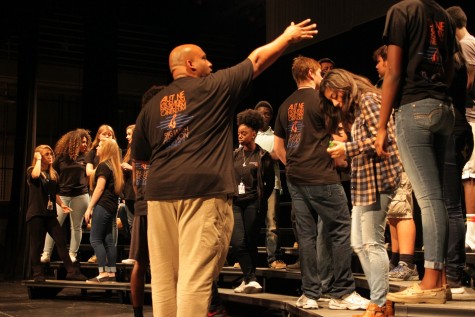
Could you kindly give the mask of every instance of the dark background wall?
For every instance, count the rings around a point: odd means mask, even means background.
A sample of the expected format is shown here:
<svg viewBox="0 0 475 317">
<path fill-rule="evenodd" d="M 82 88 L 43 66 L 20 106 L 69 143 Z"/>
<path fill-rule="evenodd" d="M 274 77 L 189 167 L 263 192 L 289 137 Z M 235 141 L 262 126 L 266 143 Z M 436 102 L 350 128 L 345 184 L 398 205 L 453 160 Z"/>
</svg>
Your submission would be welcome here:
<svg viewBox="0 0 475 317">
<path fill-rule="evenodd" d="M 381 43 L 385 11 L 396 1 L 382 0 L 293 0 L 180 0 L 166 1 L 146 0 L 142 1 L 122 0 L 112 2 L 104 0 L 68 1 L 45 0 L 32 3 L 20 1 L 4 1 L 0 16 L 0 253 L 6 261 L 0 261 L 0 278 L 21 278 L 25 274 L 27 260 L 25 256 L 27 231 L 24 226 L 26 193 L 24 171 L 30 163 L 33 149 L 36 144 L 49 144 L 53 146 L 62 134 L 78 127 L 89 128 L 93 137 L 99 125 L 106 123 L 114 127 L 121 147 L 126 148 L 125 127 L 134 122 L 139 111 L 141 95 L 153 84 L 168 84 L 171 80 L 168 69 L 168 54 L 174 46 L 184 43 L 196 43 L 205 50 L 215 70 L 230 66 L 244 59 L 255 48 L 274 38 L 291 22 L 309 17 L 318 23 L 319 33 L 314 40 L 293 48 L 254 82 L 252 93 L 243 100 L 238 110 L 252 107 L 261 99 L 269 100 L 275 109 L 295 88 L 290 71 L 291 60 L 299 54 L 315 58 L 330 57 L 336 62 L 337 66 L 368 77 L 375 82 L 377 78 L 371 54 Z M 468 30 L 475 35 L 473 1 L 441 1 L 442 6 L 460 5 L 469 16 Z"/>
</svg>

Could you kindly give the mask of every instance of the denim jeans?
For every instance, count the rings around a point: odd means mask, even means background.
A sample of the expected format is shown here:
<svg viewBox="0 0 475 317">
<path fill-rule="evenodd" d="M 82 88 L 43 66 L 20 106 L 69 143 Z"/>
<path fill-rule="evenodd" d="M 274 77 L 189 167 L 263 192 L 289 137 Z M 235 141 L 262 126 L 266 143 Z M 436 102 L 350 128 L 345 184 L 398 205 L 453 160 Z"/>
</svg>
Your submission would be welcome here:
<svg viewBox="0 0 475 317">
<path fill-rule="evenodd" d="M 255 274 L 257 265 L 258 253 L 258 239 L 260 226 L 263 215 L 258 212 L 257 200 L 245 203 L 233 204 L 234 226 L 231 239 L 231 244 L 233 252 L 236 256 L 240 265 L 246 283 L 257 280 Z"/>
<path fill-rule="evenodd" d="M 456 283 L 461 282 L 464 272 L 466 258 L 465 249 L 465 227 L 464 218 L 461 200 L 462 190 L 462 183 L 461 176 L 464 162 L 460 162 L 456 159 L 455 140 L 455 134 L 448 138 L 445 162 L 443 190 L 448 216 L 448 231 L 446 271 L 447 279 Z"/>
<path fill-rule="evenodd" d="M 65 205 L 69 206 L 73 210 L 69 213 L 64 213 L 62 208 L 58 205 L 56 205 L 57 209 L 58 220 L 61 226 L 62 226 L 66 218 L 70 215 L 71 241 L 70 239 L 69 253 L 76 255 L 80 245 L 82 237 L 82 224 L 85 212 L 88 206 L 89 200 L 90 199 L 89 194 L 85 194 L 77 196 L 72 197 L 66 196 L 59 196 Z M 51 254 L 55 243 L 51 236 L 48 234 L 46 237 L 43 251 Z"/>
<path fill-rule="evenodd" d="M 396 113 L 396 133 L 402 164 L 413 186 L 414 192 L 421 210 L 424 247 L 425 268 L 440 270 L 444 269 L 447 231 L 447 212 L 443 195 L 443 182 L 445 155 L 447 140 L 452 132 L 454 121 L 453 106 L 438 100 L 428 98 L 413 103 L 400 106 Z"/>
<path fill-rule="evenodd" d="M 266 238 L 267 260 L 269 264 L 277 260 L 280 260 L 282 255 L 281 253 L 280 244 L 278 233 L 278 225 L 280 210 L 279 206 L 280 196 L 280 190 L 274 189 L 271 195 L 268 200 L 268 207 L 266 219 Z"/>
<path fill-rule="evenodd" d="M 322 289 L 322 293 L 331 293 L 334 280 L 333 267 L 333 260 L 332 245 L 331 238 L 329 234 L 328 229 L 324 224 L 322 218 L 318 216 L 317 233 L 317 264 L 319 277 L 321 281 Z"/>
<path fill-rule="evenodd" d="M 388 275 L 389 267 L 389 260 L 385 245 L 385 230 L 386 226 L 387 210 L 393 194 L 380 193 L 375 203 L 367 206 L 353 206 L 351 232 L 351 245 L 358 257 L 367 279 L 369 285 L 371 302 L 383 307 L 386 302 L 386 297 L 389 287 L 389 279 Z"/>
<path fill-rule="evenodd" d="M 288 186 L 292 199 L 295 214 L 299 245 L 299 253 L 301 268 L 303 294 L 310 298 L 317 299 L 321 296 L 321 282 L 318 274 L 316 241 L 317 237 L 317 227 L 318 217 L 322 217 L 323 225 L 327 227 L 332 244 L 332 254 L 338 254 L 338 260 L 332 261 L 335 280 L 329 295 L 335 298 L 340 298 L 347 294 L 351 294 L 355 288 L 355 284 L 351 269 L 352 250 L 350 244 L 350 215 L 344 190 L 341 184 L 321 185 L 295 185 L 287 181 Z"/>
<path fill-rule="evenodd" d="M 97 260 L 99 272 L 116 272 L 116 264 L 117 252 L 114 237 L 114 228 L 116 228 L 116 211 L 112 212 L 108 211 L 100 205 L 96 205 L 93 210 L 92 221 L 90 235 L 90 243 L 94 249 Z"/>
</svg>

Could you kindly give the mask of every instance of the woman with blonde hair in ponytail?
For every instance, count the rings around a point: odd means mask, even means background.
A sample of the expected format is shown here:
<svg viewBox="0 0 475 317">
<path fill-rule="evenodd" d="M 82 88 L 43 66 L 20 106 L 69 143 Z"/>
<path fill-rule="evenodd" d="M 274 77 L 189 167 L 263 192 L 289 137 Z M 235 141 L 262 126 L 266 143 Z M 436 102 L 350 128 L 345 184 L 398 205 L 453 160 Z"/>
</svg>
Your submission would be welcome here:
<svg viewBox="0 0 475 317">
<path fill-rule="evenodd" d="M 97 259 L 99 275 L 87 282 L 100 282 L 115 281 L 117 251 L 115 246 L 113 230 L 116 226 L 117 211 L 119 199 L 124 183 L 121 162 L 120 150 L 116 141 L 112 139 L 103 138 L 99 143 L 97 150 L 97 154 L 99 157 L 99 163 L 90 178 L 90 185 L 93 192 L 90 202 L 85 214 L 85 220 L 87 224 L 92 218 L 90 237 L 90 242 L 94 249 Z"/>
</svg>

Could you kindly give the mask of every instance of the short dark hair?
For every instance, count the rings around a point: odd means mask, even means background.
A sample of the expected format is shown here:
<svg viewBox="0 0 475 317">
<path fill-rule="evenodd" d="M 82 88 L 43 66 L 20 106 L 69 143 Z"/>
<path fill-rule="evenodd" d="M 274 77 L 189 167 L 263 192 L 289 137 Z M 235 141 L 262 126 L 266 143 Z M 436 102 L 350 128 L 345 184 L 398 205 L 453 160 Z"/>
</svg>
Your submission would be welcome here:
<svg viewBox="0 0 475 317">
<path fill-rule="evenodd" d="M 317 61 L 321 64 L 324 63 L 330 63 L 334 65 L 335 67 L 335 62 L 329 58 L 323 58 Z"/>
<path fill-rule="evenodd" d="M 384 62 L 385 61 L 387 60 L 387 46 L 385 45 L 383 45 L 374 51 L 373 55 L 373 59 L 376 63 L 379 55 L 380 55 Z"/>
<path fill-rule="evenodd" d="M 462 10 L 460 6 L 454 6 L 447 8 L 446 11 L 455 23 L 456 28 L 462 28 L 466 27 L 467 23 L 467 17 L 463 10 Z"/>
<path fill-rule="evenodd" d="M 273 116 L 273 108 L 269 102 L 267 101 L 259 101 L 256 105 L 254 109 L 256 110 L 261 107 L 263 107 L 268 108 L 272 116 Z"/>
<path fill-rule="evenodd" d="M 159 92 L 165 88 L 167 86 L 163 85 L 157 86 L 158 85 L 154 85 L 151 87 L 143 94 L 142 99 L 142 108 Z"/>
<path fill-rule="evenodd" d="M 237 126 L 244 125 L 248 127 L 257 132 L 264 126 L 264 120 L 261 114 L 256 110 L 251 109 L 247 109 L 237 114 Z"/>
</svg>

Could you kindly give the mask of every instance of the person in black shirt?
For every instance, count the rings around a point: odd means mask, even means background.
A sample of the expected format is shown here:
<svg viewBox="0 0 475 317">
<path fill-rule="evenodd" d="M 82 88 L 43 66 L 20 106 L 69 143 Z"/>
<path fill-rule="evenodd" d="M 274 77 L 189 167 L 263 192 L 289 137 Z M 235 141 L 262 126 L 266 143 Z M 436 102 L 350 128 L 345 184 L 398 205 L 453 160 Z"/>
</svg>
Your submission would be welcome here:
<svg viewBox="0 0 475 317">
<path fill-rule="evenodd" d="M 257 110 L 245 110 L 237 115 L 239 148 L 234 151 L 235 186 L 238 191 L 233 200 L 234 227 L 231 242 L 233 252 L 237 256 L 244 278 L 240 286 L 233 290 L 237 293 L 253 293 L 262 292 L 262 287 L 257 281 L 255 273 L 257 265 L 257 259 L 258 253 L 257 242 L 260 226 L 264 219 L 267 211 L 267 202 L 273 190 L 275 183 L 274 163 L 269 153 L 260 147 L 255 141 L 257 133 L 264 124 L 262 115 Z"/>
<path fill-rule="evenodd" d="M 393 5 L 387 13 L 383 40 L 388 47 L 387 56 L 387 68 L 382 88 L 382 101 L 378 131 L 375 147 L 378 155 L 387 157 L 387 125 L 393 108 L 397 108 L 395 112 L 396 134 L 401 160 L 413 187 L 416 198 L 421 210 L 424 247 L 424 276 L 420 284 L 416 283 L 402 292 L 388 294 L 387 299 L 396 302 L 442 304 L 446 302 L 446 287 L 445 268 L 447 233 L 447 213 L 443 193 L 444 160 L 446 155 L 447 141 L 451 135 L 454 123 L 454 112 L 448 90 L 454 73 L 454 63 L 453 56 L 456 51 L 455 26 L 445 10 L 433 0 L 405 0 Z"/>
<path fill-rule="evenodd" d="M 58 220 L 62 226 L 68 214 L 70 216 L 71 238 L 69 254 L 73 262 L 76 262 L 77 253 L 82 239 L 82 226 L 84 214 L 89 202 L 89 197 L 88 182 L 85 170 L 86 169 L 85 156 L 91 143 L 91 138 L 88 131 L 83 129 L 77 129 L 67 133 L 60 138 L 55 147 L 56 158 L 52 165 L 59 175 L 59 193 L 63 202 L 73 210 L 69 213 L 65 213 L 58 205 Z M 42 262 L 49 262 L 54 244 L 53 238 L 47 235 L 43 252 L 41 259 Z"/>
<path fill-rule="evenodd" d="M 150 162 L 145 198 L 148 204 L 148 238 L 152 279 L 152 294 L 154 315 L 186 317 L 191 316 L 203 316 L 207 314 L 213 279 L 217 277 L 224 263 L 233 225 L 231 199 L 234 192 L 232 152 L 232 123 L 233 113 L 245 93 L 249 90 L 252 80 L 268 67 L 293 43 L 312 38 L 317 33 L 315 25 L 306 20 L 297 24 L 292 23 L 279 37 L 267 45 L 257 48 L 242 62 L 232 67 L 212 73 L 211 64 L 203 50 L 195 44 L 185 44 L 175 47 L 169 55 L 169 65 L 174 81 L 152 98 L 137 118 L 132 145 L 132 157 L 138 162 Z"/>
<path fill-rule="evenodd" d="M 99 163 L 90 180 L 90 187 L 94 189 L 90 202 L 85 214 L 86 224 L 92 219 L 90 238 L 91 245 L 93 246 L 98 263 L 99 275 L 87 282 L 100 282 L 115 281 L 117 249 L 116 249 L 113 232 L 116 227 L 116 221 L 119 198 L 123 188 L 123 173 L 120 165 L 121 161 L 119 148 L 115 140 L 104 138 L 99 143 L 97 150 L 97 154 L 100 158 Z"/>
<path fill-rule="evenodd" d="M 40 261 L 41 252 L 46 233 L 49 233 L 56 243 L 57 250 L 60 257 L 63 261 L 67 271 L 66 279 L 71 280 L 83 281 L 87 278 L 79 272 L 78 267 L 74 266 L 68 254 L 66 243 L 61 227 L 57 219 L 56 204 L 60 206 L 65 213 L 72 212 L 71 208 L 64 204 L 59 195 L 58 180 L 58 176 L 52 165 L 54 158 L 54 151 L 47 145 L 41 145 L 35 148 L 34 157 L 31 165 L 27 170 L 27 180 L 29 191 L 28 210 L 27 208 L 26 220 L 30 237 L 30 259 L 32 267 L 34 282 L 44 282 L 45 278 L 42 265 Z"/>
</svg>

